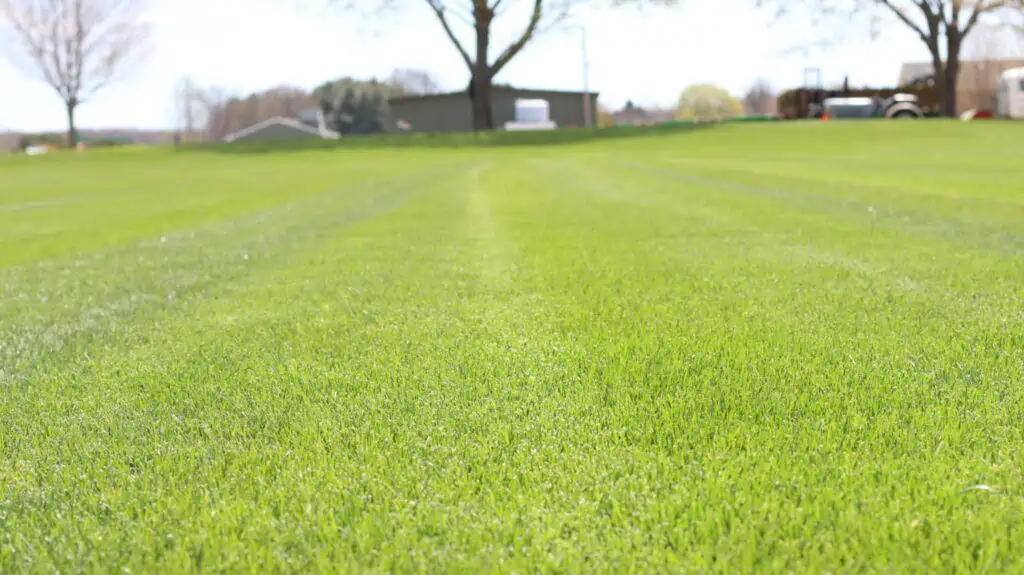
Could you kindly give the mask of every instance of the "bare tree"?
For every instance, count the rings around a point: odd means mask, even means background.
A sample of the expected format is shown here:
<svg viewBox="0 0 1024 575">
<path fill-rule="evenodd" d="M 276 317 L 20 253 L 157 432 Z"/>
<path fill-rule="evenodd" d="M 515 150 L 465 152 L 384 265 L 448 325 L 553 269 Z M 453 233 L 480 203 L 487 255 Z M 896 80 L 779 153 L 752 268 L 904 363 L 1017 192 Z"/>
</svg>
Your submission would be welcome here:
<svg viewBox="0 0 1024 575">
<path fill-rule="evenodd" d="M 470 72 L 468 94 L 472 104 L 474 130 L 486 130 L 494 127 L 491 99 L 494 78 L 540 34 L 565 20 L 575 8 L 598 0 L 528 0 L 529 7 L 520 31 L 511 42 L 499 50 L 492 50 L 492 30 L 496 20 L 508 18 L 511 5 L 523 3 L 504 0 L 372 0 L 337 0 L 350 6 L 372 7 L 374 11 L 387 7 L 408 7 L 414 5 L 425 5 L 430 15 L 440 26 Z M 673 4 L 678 0 L 605 0 L 612 5 L 632 3 Z M 460 32 L 460 27 L 471 32 L 473 43 L 469 49 Z"/>
<path fill-rule="evenodd" d="M 964 40 L 983 19 L 1010 23 L 1024 11 L 1024 0 L 754 0 L 758 6 L 773 5 L 778 16 L 827 17 L 840 16 L 839 26 L 847 22 L 851 11 L 877 10 L 909 29 L 924 42 L 931 56 L 936 84 L 939 88 L 940 106 L 943 115 L 955 116 L 957 112 L 957 82 L 960 70 L 960 56 Z"/>
<path fill-rule="evenodd" d="M 768 114 L 774 112 L 776 95 L 772 86 L 765 78 L 758 78 L 748 90 L 743 99 L 744 108 L 748 114 Z"/>
<path fill-rule="evenodd" d="M 187 76 L 179 80 L 175 88 L 175 111 L 177 116 L 176 129 L 180 131 L 183 139 L 189 141 L 197 136 L 199 128 L 206 123 L 206 114 L 209 110 L 205 106 L 203 90 L 197 85 L 191 77 Z"/>
<path fill-rule="evenodd" d="M 229 98 L 226 91 L 214 88 L 209 88 L 198 92 L 197 101 L 202 108 L 201 114 L 205 121 L 205 132 L 208 139 L 219 140 L 231 133 L 265 120 L 279 116 L 292 118 L 297 117 L 302 110 L 315 107 L 319 104 L 314 96 L 301 88 L 289 86 L 279 86 L 262 92 L 250 94 L 242 98 Z"/>
<path fill-rule="evenodd" d="M 142 5 L 140 0 L 0 0 L 0 18 L 8 24 L 9 37 L 20 49 L 21 59 L 15 62 L 33 71 L 57 92 L 64 103 L 68 122 L 68 145 L 76 144 L 75 112 L 78 106 L 115 79 L 132 57 L 141 54 L 148 38 L 148 26 L 141 19 Z"/>
<path fill-rule="evenodd" d="M 442 90 L 440 85 L 428 71 L 409 68 L 395 69 L 386 82 L 393 94 L 401 94 L 420 95 L 440 93 Z"/>
<path fill-rule="evenodd" d="M 200 91 L 199 101 L 203 109 L 204 122 L 202 132 L 203 139 L 209 141 L 222 139 L 231 132 L 230 119 L 228 114 L 224 113 L 230 100 L 229 92 L 225 89 L 218 87 L 209 87 Z"/>
</svg>

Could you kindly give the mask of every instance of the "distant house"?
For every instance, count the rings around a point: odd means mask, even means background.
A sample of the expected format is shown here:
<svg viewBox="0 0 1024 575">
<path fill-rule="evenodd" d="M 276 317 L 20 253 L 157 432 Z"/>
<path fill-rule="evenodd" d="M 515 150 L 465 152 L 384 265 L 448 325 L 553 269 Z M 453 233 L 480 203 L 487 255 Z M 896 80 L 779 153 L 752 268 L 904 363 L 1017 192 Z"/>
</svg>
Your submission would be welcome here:
<svg viewBox="0 0 1024 575">
<path fill-rule="evenodd" d="M 650 123 L 647 111 L 640 107 L 635 106 L 631 100 L 620 110 L 612 113 L 612 120 L 614 125 L 644 125 Z"/>
<path fill-rule="evenodd" d="M 290 140 L 311 138 L 334 139 L 340 138 L 340 134 L 327 128 L 323 113 L 320 109 L 311 108 L 301 111 L 298 118 L 290 118 L 281 116 L 268 119 L 230 134 L 224 138 L 224 142 L 251 141 Z"/>
<path fill-rule="evenodd" d="M 467 90 L 449 93 L 395 97 L 388 99 L 388 117 L 385 130 L 393 132 L 456 132 L 473 131 L 472 106 Z M 508 86 L 495 85 L 492 90 L 492 112 L 495 126 L 501 127 L 516 119 L 515 108 L 517 100 L 544 100 L 548 102 L 550 119 L 559 127 L 581 126 L 586 125 L 597 125 L 598 93 L 590 92 L 585 95 L 581 92 L 515 88 Z"/>
<path fill-rule="evenodd" d="M 628 101 L 623 108 L 612 113 L 612 121 L 613 125 L 622 126 L 647 126 L 670 121 L 674 119 L 674 110 L 655 108 L 645 108 L 637 106 L 631 101 Z"/>
<path fill-rule="evenodd" d="M 971 109 L 981 109 L 994 110 L 996 105 L 996 88 L 999 77 L 1003 71 L 1024 66 L 1024 59 L 992 59 L 990 60 L 961 60 L 957 91 L 957 115 Z M 934 66 L 932 62 L 910 62 L 902 65 L 898 86 L 929 85 L 934 83 Z"/>
</svg>

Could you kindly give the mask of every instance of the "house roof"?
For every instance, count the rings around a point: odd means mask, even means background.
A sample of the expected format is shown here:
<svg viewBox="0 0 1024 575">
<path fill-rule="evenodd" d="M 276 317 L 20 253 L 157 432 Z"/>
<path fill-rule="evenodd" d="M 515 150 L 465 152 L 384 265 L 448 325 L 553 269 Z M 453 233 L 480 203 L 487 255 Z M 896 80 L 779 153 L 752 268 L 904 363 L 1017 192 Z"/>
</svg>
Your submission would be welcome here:
<svg viewBox="0 0 1024 575">
<path fill-rule="evenodd" d="M 230 134 L 224 138 L 224 142 L 231 142 L 259 131 L 271 125 L 283 125 L 308 134 L 319 137 L 335 139 L 340 138 L 340 134 L 331 130 L 324 129 L 320 130 L 298 120 L 290 118 L 278 116 L 257 123 L 253 125 Z"/>
<path fill-rule="evenodd" d="M 582 97 L 585 92 L 577 91 L 521 88 L 503 85 L 494 85 L 492 91 L 508 91 L 540 96 L 549 95 L 573 95 Z M 459 91 L 431 94 L 403 96 L 399 96 L 388 98 L 389 104 L 394 103 L 410 101 L 418 101 L 456 97 L 465 97 L 467 94 L 467 90 L 461 90 Z M 589 91 L 585 93 L 592 97 L 598 96 L 600 92 L 594 91 Z"/>
<path fill-rule="evenodd" d="M 297 115 L 297 120 L 311 127 L 320 126 L 324 121 L 324 114 L 322 109 L 317 107 L 312 107 L 300 110 Z"/>
</svg>

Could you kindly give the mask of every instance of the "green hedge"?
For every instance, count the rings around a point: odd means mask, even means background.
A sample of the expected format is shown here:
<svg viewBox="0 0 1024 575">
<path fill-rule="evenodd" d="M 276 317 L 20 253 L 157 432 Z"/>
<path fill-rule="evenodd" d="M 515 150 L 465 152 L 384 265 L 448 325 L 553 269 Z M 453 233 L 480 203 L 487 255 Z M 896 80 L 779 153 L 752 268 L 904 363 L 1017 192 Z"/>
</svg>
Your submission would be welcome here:
<svg viewBox="0 0 1024 575">
<path fill-rule="evenodd" d="M 728 120 L 728 123 L 745 123 L 768 122 L 780 121 L 780 118 L 776 116 L 742 116 Z"/>
<path fill-rule="evenodd" d="M 66 134 L 42 133 L 40 134 L 25 134 L 20 136 L 17 146 L 19 150 L 24 150 L 29 147 L 47 145 L 58 148 L 65 148 Z"/>
<path fill-rule="evenodd" d="M 661 124 L 654 126 L 619 126 L 600 128 L 564 128 L 547 131 L 531 131 L 511 132 L 499 130 L 479 133 L 467 132 L 388 134 L 346 136 L 339 140 L 310 139 L 267 141 L 245 141 L 229 143 L 183 144 L 176 149 L 183 151 L 213 151 L 227 153 L 257 153 L 281 151 L 344 148 L 444 147 L 449 148 L 474 147 L 501 147 L 572 143 L 619 138 L 643 135 L 679 133 L 701 129 L 705 126 L 691 122 L 680 121 Z"/>
</svg>

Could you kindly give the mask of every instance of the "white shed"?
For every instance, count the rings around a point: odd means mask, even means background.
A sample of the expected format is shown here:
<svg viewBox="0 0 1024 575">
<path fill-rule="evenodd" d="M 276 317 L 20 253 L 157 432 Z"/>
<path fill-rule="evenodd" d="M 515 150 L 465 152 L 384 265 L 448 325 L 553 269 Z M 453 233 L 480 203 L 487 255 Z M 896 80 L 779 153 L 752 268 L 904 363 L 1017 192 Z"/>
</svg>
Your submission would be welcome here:
<svg viewBox="0 0 1024 575">
<path fill-rule="evenodd" d="M 1002 73 L 999 79 L 997 87 L 997 106 L 996 115 L 1001 118 L 1024 119 L 1024 67 L 1006 70 Z"/>
</svg>

